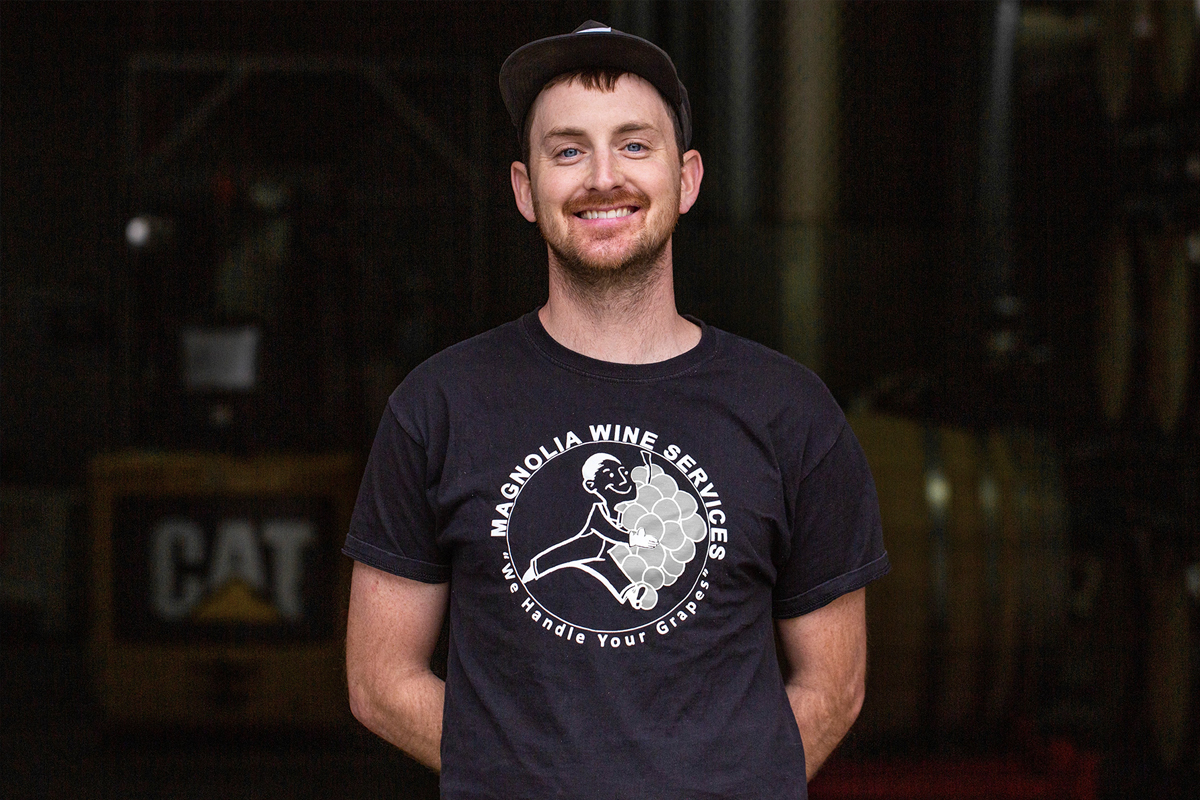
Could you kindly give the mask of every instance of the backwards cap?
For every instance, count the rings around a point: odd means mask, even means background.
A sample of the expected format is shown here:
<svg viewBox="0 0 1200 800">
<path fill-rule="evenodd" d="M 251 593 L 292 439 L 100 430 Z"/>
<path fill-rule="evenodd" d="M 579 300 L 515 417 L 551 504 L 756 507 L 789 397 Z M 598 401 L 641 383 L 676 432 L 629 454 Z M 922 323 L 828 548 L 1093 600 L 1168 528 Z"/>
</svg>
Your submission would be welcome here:
<svg viewBox="0 0 1200 800">
<path fill-rule="evenodd" d="M 583 68 L 595 67 L 615 69 L 635 74 L 652 84 L 675 110 L 683 132 L 685 149 L 691 144 L 691 112 L 687 91 L 679 79 L 673 62 L 663 50 L 645 39 L 619 31 L 590 19 L 568 34 L 549 37 L 526 44 L 512 53 L 503 64 L 499 78 L 501 93 L 514 125 L 521 131 L 531 106 L 547 82 L 558 75 Z"/>
</svg>

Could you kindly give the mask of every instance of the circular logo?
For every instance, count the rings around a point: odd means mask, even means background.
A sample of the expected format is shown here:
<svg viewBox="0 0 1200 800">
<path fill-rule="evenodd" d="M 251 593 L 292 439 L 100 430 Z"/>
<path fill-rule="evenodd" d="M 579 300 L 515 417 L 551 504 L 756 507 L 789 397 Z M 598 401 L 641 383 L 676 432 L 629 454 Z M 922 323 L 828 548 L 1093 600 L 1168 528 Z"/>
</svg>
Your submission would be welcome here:
<svg viewBox="0 0 1200 800">
<path fill-rule="evenodd" d="M 537 464 L 514 499 L 507 531 L 509 554 L 523 587 L 544 612 L 577 628 L 599 632 L 625 632 L 650 625 L 671 615 L 691 594 L 707 560 L 708 525 L 697 492 L 680 469 L 661 456 L 634 444 L 603 441 L 579 445 Z"/>
</svg>

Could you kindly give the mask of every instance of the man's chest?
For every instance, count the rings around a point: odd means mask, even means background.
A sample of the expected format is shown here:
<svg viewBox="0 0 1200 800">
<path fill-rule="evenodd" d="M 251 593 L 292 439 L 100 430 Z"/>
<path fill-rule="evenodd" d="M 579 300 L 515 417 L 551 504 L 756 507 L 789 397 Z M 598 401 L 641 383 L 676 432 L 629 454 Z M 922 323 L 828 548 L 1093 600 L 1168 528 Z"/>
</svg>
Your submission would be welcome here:
<svg viewBox="0 0 1200 800">
<path fill-rule="evenodd" d="M 488 441 L 479 429 L 451 438 L 436 501 L 442 521 L 438 542 L 451 555 L 460 601 L 477 612 L 525 619 L 522 623 L 571 642 L 603 647 L 637 646 L 668 635 L 707 616 L 727 618 L 753 597 L 760 608 L 773 583 L 778 540 L 788 529 L 785 480 L 761 439 L 730 415 L 711 415 L 706 421 L 660 408 L 644 413 L 547 415 L 506 426 L 492 426 Z"/>
</svg>

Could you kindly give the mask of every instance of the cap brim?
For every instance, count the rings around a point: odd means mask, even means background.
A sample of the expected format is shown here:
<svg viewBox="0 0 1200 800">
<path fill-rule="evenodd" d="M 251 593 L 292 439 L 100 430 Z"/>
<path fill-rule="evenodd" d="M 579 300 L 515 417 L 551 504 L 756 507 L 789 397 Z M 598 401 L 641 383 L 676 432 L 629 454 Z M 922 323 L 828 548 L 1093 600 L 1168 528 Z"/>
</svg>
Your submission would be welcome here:
<svg viewBox="0 0 1200 800">
<path fill-rule="evenodd" d="M 690 140 L 690 108 L 686 89 L 679 80 L 670 57 L 654 44 L 638 37 L 615 30 L 586 31 L 545 38 L 525 45 L 513 52 L 503 64 L 499 79 L 502 96 L 514 125 L 520 130 L 533 103 L 544 86 L 555 76 L 583 68 L 595 67 L 615 69 L 639 75 L 655 86 L 680 117 L 686 145 Z"/>
</svg>

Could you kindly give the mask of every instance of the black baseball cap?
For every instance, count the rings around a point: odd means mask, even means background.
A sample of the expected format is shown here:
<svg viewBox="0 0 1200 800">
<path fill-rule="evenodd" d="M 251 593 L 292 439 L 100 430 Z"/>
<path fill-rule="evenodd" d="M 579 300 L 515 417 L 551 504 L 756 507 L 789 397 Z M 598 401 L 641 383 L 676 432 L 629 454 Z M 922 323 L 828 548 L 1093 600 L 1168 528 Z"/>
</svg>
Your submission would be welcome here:
<svg viewBox="0 0 1200 800">
<path fill-rule="evenodd" d="M 625 33 L 590 19 L 570 33 L 536 40 L 519 48 L 508 57 L 500 69 L 499 82 L 504 102 L 518 131 L 522 130 L 530 107 L 547 82 L 558 75 L 581 68 L 606 67 L 636 74 L 651 83 L 674 109 L 679 119 L 684 138 L 684 150 L 691 144 L 691 113 L 687 90 L 679 80 L 674 64 L 666 52 L 647 40 Z"/>
</svg>

